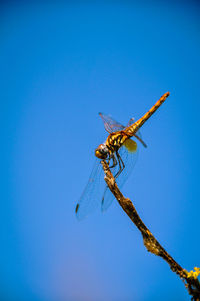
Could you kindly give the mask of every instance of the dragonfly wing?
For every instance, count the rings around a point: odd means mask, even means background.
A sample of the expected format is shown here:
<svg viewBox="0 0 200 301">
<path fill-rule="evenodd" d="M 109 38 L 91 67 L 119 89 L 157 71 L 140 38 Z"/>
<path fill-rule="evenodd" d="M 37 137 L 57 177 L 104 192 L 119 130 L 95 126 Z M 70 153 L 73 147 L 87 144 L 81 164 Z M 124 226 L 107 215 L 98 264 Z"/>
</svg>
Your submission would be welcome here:
<svg viewBox="0 0 200 301">
<path fill-rule="evenodd" d="M 95 162 L 90 176 L 87 184 L 76 206 L 76 214 L 78 219 L 80 220 L 86 217 L 87 216 L 97 208 L 101 201 L 100 191 L 100 185 L 102 178 L 103 180 L 103 174 L 102 176 L 103 171 L 102 166 L 99 159 L 97 158 Z"/>
<path fill-rule="evenodd" d="M 105 129 L 106 129 L 106 131 L 110 133 L 123 130 L 125 127 L 121 124 L 115 120 L 111 117 L 102 113 L 99 113 L 99 114 L 101 117 L 103 121 Z"/>
<path fill-rule="evenodd" d="M 131 118 L 126 126 L 123 125 L 115 120 L 110 116 L 106 115 L 102 113 L 99 113 L 103 121 L 106 131 L 110 133 L 119 131 L 123 130 L 127 128 L 134 123 L 134 117 Z M 142 140 L 141 134 L 138 130 L 137 135 L 139 136 L 140 140 Z M 142 141 L 139 141 L 145 146 L 146 148 L 146 144 Z"/>
<path fill-rule="evenodd" d="M 121 188 L 124 184 L 130 175 L 132 171 L 137 160 L 138 154 L 138 146 L 136 150 L 137 151 L 131 152 L 124 146 L 122 146 L 119 150 L 120 157 L 121 157 L 124 163 L 125 167 L 121 174 L 117 177 L 116 182 L 119 188 Z M 104 211 L 108 209 L 114 199 L 114 197 L 107 185 L 104 191 L 104 192 L 101 204 L 101 208 L 103 212 Z M 112 169 L 111 167 L 111 170 L 114 176 L 116 174 L 119 169 L 119 165 L 118 165 Z"/>
</svg>

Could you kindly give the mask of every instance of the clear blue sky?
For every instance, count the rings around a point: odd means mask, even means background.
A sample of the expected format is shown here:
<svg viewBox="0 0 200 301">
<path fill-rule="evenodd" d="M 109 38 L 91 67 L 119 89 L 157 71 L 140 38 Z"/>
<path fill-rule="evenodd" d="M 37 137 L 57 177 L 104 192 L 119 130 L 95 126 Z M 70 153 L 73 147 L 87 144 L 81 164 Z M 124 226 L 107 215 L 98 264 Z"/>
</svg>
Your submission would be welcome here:
<svg viewBox="0 0 200 301">
<path fill-rule="evenodd" d="M 3 301 L 27 300 L 36 301 L 108 301 L 189 300 L 187 293 L 181 281 L 170 270 L 167 264 L 144 249 L 140 234 L 115 201 L 104 215 L 99 210 L 82 222 L 78 222 L 74 213 L 75 205 L 80 196 L 89 176 L 94 160 L 94 150 L 107 136 L 98 114 L 99 110 L 110 115 L 124 124 L 133 116 L 139 119 L 163 93 L 170 91 L 171 95 L 159 110 L 142 128 L 143 139 L 148 145 L 147 150 L 141 147 L 139 157 L 133 173 L 123 188 L 123 193 L 132 199 L 141 217 L 160 242 L 183 267 L 189 270 L 196 266 L 200 266 L 199 239 L 200 186 L 199 181 L 200 160 L 199 155 L 199 122 L 200 102 L 199 98 L 200 42 L 199 34 L 200 28 L 198 1 L 163 1 L 151 2 L 112 1 L 108 3 L 92 4 L 88 1 L 74 5 L 69 3 L 45 4 L 40 2 L 25 4 L 16 1 L 1 5 L 0 10 L 1 25 L 0 44 L 1 159 L 0 258 L 1 262 L 0 283 L 0 295 Z"/>
</svg>

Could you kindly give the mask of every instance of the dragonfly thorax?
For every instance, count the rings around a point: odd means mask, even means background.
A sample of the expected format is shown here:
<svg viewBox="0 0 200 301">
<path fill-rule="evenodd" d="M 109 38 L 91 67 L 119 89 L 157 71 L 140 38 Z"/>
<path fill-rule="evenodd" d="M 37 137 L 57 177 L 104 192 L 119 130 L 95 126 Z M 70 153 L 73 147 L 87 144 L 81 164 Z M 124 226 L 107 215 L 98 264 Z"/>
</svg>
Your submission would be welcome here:
<svg viewBox="0 0 200 301">
<path fill-rule="evenodd" d="M 101 159 L 107 159 L 109 155 L 109 151 L 107 146 L 105 145 L 107 144 L 100 144 L 95 151 L 95 156 Z"/>
</svg>

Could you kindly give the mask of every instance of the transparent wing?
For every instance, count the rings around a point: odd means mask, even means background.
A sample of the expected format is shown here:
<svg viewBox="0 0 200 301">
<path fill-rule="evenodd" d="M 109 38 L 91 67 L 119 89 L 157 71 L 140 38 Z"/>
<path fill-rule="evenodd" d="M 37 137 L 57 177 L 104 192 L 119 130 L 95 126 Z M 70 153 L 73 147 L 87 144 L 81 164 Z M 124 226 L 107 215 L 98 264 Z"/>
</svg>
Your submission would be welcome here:
<svg viewBox="0 0 200 301">
<path fill-rule="evenodd" d="M 106 131 L 110 133 L 123 130 L 125 127 L 121 124 L 109 116 L 102 113 L 99 113 L 99 114 L 101 117 L 103 121 L 105 129 L 106 129 Z"/>
<path fill-rule="evenodd" d="M 136 152 L 129 152 L 127 148 L 124 146 L 123 146 L 119 149 L 119 153 L 125 165 L 125 167 L 121 174 L 117 177 L 116 181 L 119 188 L 121 188 L 124 184 L 130 175 L 132 171 L 137 160 L 138 154 L 138 146 Z M 108 187 L 109 186 L 106 186 L 104 192 L 101 204 L 101 208 L 103 212 L 104 211 L 108 209 L 114 199 L 114 197 L 112 193 L 110 191 Z M 117 167 L 111 168 L 113 175 L 115 175 L 119 169 L 119 165 L 115 166 Z"/>
<path fill-rule="evenodd" d="M 100 194 L 100 186 L 101 181 L 103 178 L 103 171 L 102 166 L 99 159 L 97 158 L 96 158 L 92 171 L 87 184 L 76 206 L 76 214 L 78 219 L 80 220 L 86 217 L 87 215 L 95 210 L 101 202 L 101 198 L 102 194 Z"/>
<path fill-rule="evenodd" d="M 113 132 L 120 131 L 127 128 L 128 127 L 132 124 L 134 123 L 134 117 L 131 118 L 126 126 L 123 125 L 115 120 L 110 116 L 106 115 L 102 113 L 99 113 L 99 114 L 103 121 L 104 125 L 105 128 L 107 132 L 111 133 Z M 138 130 L 137 134 L 141 139 L 141 135 L 139 131 Z"/>
<path fill-rule="evenodd" d="M 102 166 L 98 157 L 95 162 L 90 176 L 87 184 L 76 206 L 76 212 L 77 218 L 81 220 L 96 209 L 101 202 L 102 211 L 105 211 L 111 204 L 114 198 L 108 187 L 104 185 L 104 192 L 103 199 L 100 197 L 102 196 L 100 192 L 104 182 L 103 177 L 103 171 Z M 133 153 L 128 151 L 128 150 L 124 145 L 119 149 L 119 153 L 125 165 L 125 168 L 119 176 L 116 181 L 120 189 L 121 188 L 131 173 L 137 159 L 138 151 Z M 105 129 L 109 132 L 119 131 L 124 129 L 125 127 L 110 117 L 103 114 L 99 113 L 104 123 Z M 115 175 L 119 169 L 118 165 L 111 169 L 113 174 Z M 127 126 L 131 125 L 134 121 L 134 118 L 131 118 Z M 137 135 L 141 138 L 141 135 L 138 131 Z"/>
</svg>

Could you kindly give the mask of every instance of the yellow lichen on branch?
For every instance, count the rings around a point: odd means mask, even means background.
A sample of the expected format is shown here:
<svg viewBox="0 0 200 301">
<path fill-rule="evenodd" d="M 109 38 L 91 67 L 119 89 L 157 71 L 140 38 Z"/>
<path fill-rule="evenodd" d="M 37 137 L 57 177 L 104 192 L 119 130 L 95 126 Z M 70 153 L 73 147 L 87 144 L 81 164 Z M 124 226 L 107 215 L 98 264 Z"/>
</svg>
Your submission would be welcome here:
<svg viewBox="0 0 200 301">
<path fill-rule="evenodd" d="M 192 269 L 189 273 L 186 269 L 185 271 L 187 274 L 187 278 L 192 278 L 197 279 L 200 274 L 200 268 L 196 267 L 195 266 L 193 271 Z"/>
</svg>

